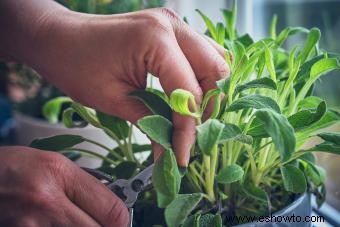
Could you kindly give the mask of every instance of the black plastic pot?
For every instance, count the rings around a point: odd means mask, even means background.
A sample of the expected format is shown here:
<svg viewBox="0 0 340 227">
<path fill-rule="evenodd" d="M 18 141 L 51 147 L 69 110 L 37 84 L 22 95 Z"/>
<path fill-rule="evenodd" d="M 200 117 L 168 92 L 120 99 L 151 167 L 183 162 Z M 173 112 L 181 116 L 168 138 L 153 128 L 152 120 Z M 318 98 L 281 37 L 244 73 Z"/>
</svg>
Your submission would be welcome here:
<svg viewBox="0 0 340 227">
<path fill-rule="evenodd" d="M 307 227 L 311 226 L 311 222 L 307 222 L 310 217 L 312 208 L 311 207 L 311 200 L 309 194 L 305 193 L 288 206 L 281 210 L 267 217 L 264 217 L 255 222 L 248 223 L 239 225 L 236 227 Z"/>
</svg>

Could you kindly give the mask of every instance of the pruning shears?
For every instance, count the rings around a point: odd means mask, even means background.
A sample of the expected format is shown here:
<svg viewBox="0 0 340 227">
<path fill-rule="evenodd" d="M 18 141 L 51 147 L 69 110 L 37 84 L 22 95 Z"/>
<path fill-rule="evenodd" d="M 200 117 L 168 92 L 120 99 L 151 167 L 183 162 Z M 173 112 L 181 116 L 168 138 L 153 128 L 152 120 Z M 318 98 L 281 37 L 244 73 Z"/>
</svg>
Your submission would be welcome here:
<svg viewBox="0 0 340 227">
<path fill-rule="evenodd" d="M 87 172 L 93 176 L 100 180 L 113 192 L 124 202 L 128 209 L 130 214 L 129 227 L 132 227 L 133 221 L 133 207 L 138 197 L 139 193 L 144 191 L 148 189 L 152 184 L 151 180 L 154 163 L 140 172 L 129 180 L 123 179 L 118 179 L 113 182 L 111 176 L 101 171 L 87 168 L 82 168 Z"/>
</svg>

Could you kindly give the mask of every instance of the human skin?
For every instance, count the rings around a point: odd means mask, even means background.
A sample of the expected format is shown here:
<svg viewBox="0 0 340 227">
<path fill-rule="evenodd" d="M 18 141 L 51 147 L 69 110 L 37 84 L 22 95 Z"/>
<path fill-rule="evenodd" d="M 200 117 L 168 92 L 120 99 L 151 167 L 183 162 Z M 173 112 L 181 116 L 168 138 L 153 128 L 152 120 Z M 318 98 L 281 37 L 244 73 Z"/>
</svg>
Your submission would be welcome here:
<svg viewBox="0 0 340 227">
<path fill-rule="evenodd" d="M 185 89 L 193 93 L 198 104 L 200 103 L 204 93 L 215 87 L 215 81 L 225 77 L 229 72 L 224 60 L 224 49 L 212 41 L 205 38 L 188 27 L 173 11 L 166 8 L 146 10 L 132 13 L 113 15 L 94 15 L 77 13 L 69 10 L 50 0 L 1 0 L 0 5 L 0 25 L 2 32 L 0 39 L 0 59 L 22 62 L 31 66 L 52 83 L 76 101 L 99 110 L 125 119 L 133 123 L 150 113 L 142 103 L 127 95 L 132 91 L 144 89 L 146 85 L 146 76 L 148 72 L 158 77 L 163 88 L 168 96 L 176 88 Z M 89 197 L 100 193 L 98 182 L 88 176 L 78 168 L 62 158 L 52 158 L 56 165 L 37 165 L 41 161 L 34 153 L 39 152 L 26 148 L 17 147 L 13 148 L 1 148 L 0 163 L 9 169 L 18 167 L 25 169 L 22 175 L 36 179 L 36 184 L 41 184 L 48 188 L 50 184 L 55 184 L 64 172 L 53 170 L 58 166 L 71 166 L 74 175 L 86 175 L 82 178 L 88 180 L 78 184 L 85 184 L 91 182 L 96 186 L 90 187 L 88 193 Z M 182 166 L 187 166 L 190 154 L 190 149 L 195 139 L 195 123 L 193 119 L 173 113 L 173 121 L 174 129 L 172 141 L 178 164 Z M 127 212 L 122 203 L 112 194 L 103 193 L 103 201 L 115 201 L 111 213 L 120 212 L 120 218 L 116 215 L 108 216 L 109 222 L 101 222 L 108 215 L 100 210 L 86 210 L 82 204 L 75 204 L 75 208 L 79 209 L 96 223 L 105 226 L 123 226 L 127 221 Z M 41 172 L 50 171 L 55 172 L 56 178 L 51 180 L 35 177 L 36 172 L 30 169 L 26 161 L 22 161 L 24 151 L 25 155 L 32 154 L 32 164 L 39 167 Z M 154 144 L 153 149 L 156 159 L 162 154 L 160 145 Z M 72 181 L 65 181 L 63 187 L 72 191 L 75 185 Z M 26 181 L 13 181 L 13 187 L 24 188 Z M 16 161 L 8 162 L 9 155 L 16 155 Z M 66 192 L 61 190 L 62 186 L 56 185 L 55 190 L 61 193 Z M 55 154 L 47 152 L 43 155 L 54 157 Z M 15 201 L 20 205 L 21 197 L 17 196 Z M 45 198 L 53 200 L 53 195 L 49 194 Z M 57 218 L 60 213 L 53 214 L 57 220 L 63 220 Z M 68 195 L 64 193 L 68 200 L 74 202 Z M 30 220 L 40 220 L 33 215 Z M 5 211 L 0 216 L 7 215 Z"/>
</svg>

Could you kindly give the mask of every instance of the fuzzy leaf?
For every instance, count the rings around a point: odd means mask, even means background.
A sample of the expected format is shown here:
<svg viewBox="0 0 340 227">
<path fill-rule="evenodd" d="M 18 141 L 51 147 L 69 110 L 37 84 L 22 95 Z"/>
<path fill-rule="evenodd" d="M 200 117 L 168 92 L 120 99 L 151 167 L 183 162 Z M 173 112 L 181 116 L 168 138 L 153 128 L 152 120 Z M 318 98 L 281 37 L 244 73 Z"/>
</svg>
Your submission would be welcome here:
<svg viewBox="0 0 340 227">
<path fill-rule="evenodd" d="M 263 122 L 265 131 L 271 136 L 276 148 L 280 154 L 281 160 L 288 160 L 291 155 L 294 152 L 295 148 L 296 141 L 293 127 L 289 123 L 287 119 L 283 115 L 276 112 L 270 109 L 265 109 L 255 112 L 257 118 Z"/>
<path fill-rule="evenodd" d="M 252 137 L 247 135 L 242 134 L 242 133 L 241 129 L 237 126 L 233 124 L 227 123 L 226 124 L 225 122 L 224 127 L 218 141 L 220 143 L 230 140 L 235 140 L 248 144 L 252 144 Z"/>
<path fill-rule="evenodd" d="M 113 133 L 119 138 L 117 139 L 124 139 L 128 137 L 129 127 L 129 126 L 126 121 L 122 119 L 115 116 L 111 116 L 107 114 L 100 112 L 97 111 L 96 115 L 100 124 Z"/>
<path fill-rule="evenodd" d="M 326 178 L 326 172 L 323 168 L 318 166 L 311 163 L 308 163 L 307 166 L 306 171 L 305 171 L 307 176 L 309 176 L 311 180 L 316 186 L 320 186 L 325 182 Z"/>
<path fill-rule="evenodd" d="M 340 69 L 340 66 L 338 60 L 335 58 L 326 58 L 322 59 L 313 64 L 313 65 L 311 68 L 310 75 L 310 79 L 314 81 L 318 78 L 324 74 L 328 72 L 336 69 Z"/>
<path fill-rule="evenodd" d="M 217 23 L 216 30 L 216 42 L 222 46 L 223 46 L 225 37 L 225 28 L 223 24 L 224 23 Z"/>
<path fill-rule="evenodd" d="M 187 218 L 183 224 L 182 227 L 200 227 L 199 224 L 200 214 L 194 214 L 196 215 L 192 215 Z"/>
<path fill-rule="evenodd" d="M 171 121 L 172 117 L 172 111 L 170 107 L 166 101 L 158 95 L 150 91 L 142 90 L 140 91 L 135 91 L 129 94 L 129 95 L 134 97 L 138 99 L 144 103 L 148 109 L 150 109 L 153 114 L 162 116 L 166 118 Z"/>
<path fill-rule="evenodd" d="M 239 37 L 235 40 L 237 41 L 241 43 L 242 43 L 243 46 L 247 48 L 248 47 L 254 43 L 254 42 L 250 35 L 249 34 L 245 34 L 245 35 Z"/>
<path fill-rule="evenodd" d="M 228 94 L 228 92 L 230 84 L 230 78 L 228 77 L 229 78 L 225 78 L 218 81 L 216 83 L 217 86 L 220 90 L 222 92 L 225 94 Z"/>
<path fill-rule="evenodd" d="M 302 63 L 307 59 L 310 54 L 311 50 L 315 47 L 318 42 L 320 38 L 321 34 L 320 30 L 317 28 L 312 28 L 308 34 L 307 39 L 302 51 L 301 52 L 298 57 L 299 61 Z"/>
<path fill-rule="evenodd" d="M 164 208 L 170 204 L 176 197 L 176 196 L 179 191 L 181 179 L 179 171 L 177 165 L 176 159 L 172 150 L 166 150 L 161 158 L 156 162 L 153 170 L 152 181 L 157 194 L 157 203 L 160 208 Z"/>
<path fill-rule="evenodd" d="M 243 185 L 243 190 L 246 194 L 255 199 L 259 200 L 263 202 L 268 202 L 268 200 L 267 193 L 263 190 L 261 188 L 257 187 L 254 185 L 248 182 Z"/>
<path fill-rule="evenodd" d="M 329 152 L 328 153 L 340 154 L 340 133 L 328 133 L 324 132 L 326 133 L 321 133 L 317 135 L 324 140 L 324 142 L 313 147 L 307 150 L 308 151 Z"/>
<path fill-rule="evenodd" d="M 205 15 L 205 14 L 200 11 L 201 10 L 196 9 L 196 13 L 197 11 L 202 18 L 205 24 L 208 29 L 209 33 L 210 33 L 212 38 L 215 40 L 216 40 L 217 36 L 217 32 L 215 27 L 213 23 L 210 19 L 210 18 Z"/>
<path fill-rule="evenodd" d="M 323 55 L 313 56 L 310 60 L 307 61 L 303 64 L 301 66 L 296 77 L 295 78 L 295 83 L 301 83 L 307 80 L 310 76 L 310 72 L 313 65 L 318 61 L 324 58 L 324 56 Z"/>
<path fill-rule="evenodd" d="M 326 112 L 326 104 L 323 100 L 316 109 L 308 109 L 302 110 L 294 114 L 288 118 L 289 123 L 292 125 L 295 130 L 295 131 L 300 130 L 311 125 L 312 124 L 318 121 L 323 117 Z"/>
<path fill-rule="evenodd" d="M 235 92 L 238 93 L 239 93 L 245 90 L 253 88 L 265 88 L 275 90 L 277 89 L 276 83 L 271 79 L 269 78 L 259 78 L 261 79 L 256 79 L 241 85 L 238 85 Z"/>
<path fill-rule="evenodd" d="M 220 120 L 213 119 L 209 119 L 202 124 L 196 127 L 197 133 L 197 141 L 200 148 L 205 154 L 210 155 L 211 155 L 213 149 L 216 145 L 219 139 L 221 134 L 224 127 L 224 124 L 219 121 Z"/>
<path fill-rule="evenodd" d="M 324 132 L 317 135 L 319 136 L 319 137 L 328 142 L 335 143 L 333 144 L 340 145 L 340 133 Z"/>
<path fill-rule="evenodd" d="M 265 61 L 266 67 L 270 75 L 272 80 L 275 81 L 276 81 L 276 75 L 275 68 L 274 64 L 272 51 L 266 46 L 265 47 L 265 53 L 264 51 L 265 55 Z"/>
<path fill-rule="evenodd" d="M 229 106 L 227 110 L 228 112 L 237 111 L 243 109 L 253 108 L 256 109 L 261 109 L 268 108 L 273 110 L 279 113 L 281 112 L 279 107 L 277 103 L 272 99 L 268 97 L 259 95 L 249 95 L 240 98 L 236 100 Z"/>
<path fill-rule="evenodd" d="M 308 29 L 301 27 L 288 27 L 281 31 L 281 32 L 277 37 L 276 42 L 278 46 L 281 46 L 286 39 L 290 36 L 299 33 L 308 33 L 309 31 Z"/>
<path fill-rule="evenodd" d="M 298 108 L 299 110 L 304 109 L 313 109 L 318 107 L 320 103 L 324 101 L 320 98 L 315 96 L 309 96 L 299 102 L 298 104 Z"/>
<path fill-rule="evenodd" d="M 172 109 L 176 112 L 181 114 L 185 116 L 191 116 L 196 118 L 201 116 L 200 115 L 197 111 L 197 108 L 194 96 L 191 92 L 181 89 L 176 89 L 171 93 L 170 98 L 170 105 Z M 194 112 L 192 112 L 188 107 L 192 106 L 194 110 Z"/>
<path fill-rule="evenodd" d="M 307 186 L 305 177 L 302 171 L 293 165 L 288 164 L 288 165 L 283 166 L 279 169 L 281 169 L 281 173 L 283 180 L 284 186 L 286 190 L 291 192 L 298 193 L 302 193 L 306 191 Z"/>
<path fill-rule="evenodd" d="M 165 212 L 165 218 L 166 222 L 169 227 L 179 227 L 184 221 L 193 209 L 195 208 L 202 198 L 202 194 L 200 193 L 195 193 L 193 194 L 178 194 L 174 200 L 166 207 Z"/>
<path fill-rule="evenodd" d="M 31 142 L 30 147 L 32 147 L 38 149 L 46 150 L 51 151 L 59 151 L 63 150 L 68 149 L 80 143 L 84 142 L 84 138 L 78 135 L 58 135 L 56 136 L 49 137 L 38 139 L 36 139 Z"/>
<path fill-rule="evenodd" d="M 215 215 L 208 213 L 207 214 L 201 215 L 199 219 L 199 227 L 222 227 L 222 219 L 220 215 L 218 214 Z"/>
<path fill-rule="evenodd" d="M 157 143 L 161 144 L 164 148 L 169 149 L 171 148 L 172 125 L 170 121 L 163 117 L 158 115 L 153 115 L 151 116 L 147 116 L 139 120 L 138 121 L 137 123 L 141 130 L 145 133 L 153 140 Z"/>
<path fill-rule="evenodd" d="M 238 181 L 243 177 L 244 173 L 244 171 L 241 166 L 240 166 L 236 164 L 232 164 L 230 165 L 225 167 L 221 169 L 216 177 L 216 180 L 218 183 L 227 184 Z"/>
<path fill-rule="evenodd" d="M 340 121 L 340 114 L 337 112 L 333 110 L 327 110 L 326 112 L 320 120 L 316 122 L 302 130 L 298 132 L 297 133 L 297 138 L 306 137 L 306 138 L 311 134 L 322 129 L 332 125 L 333 124 Z"/>
<path fill-rule="evenodd" d="M 56 123 L 59 121 L 59 117 L 61 110 L 63 104 L 67 103 L 71 103 L 73 101 L 68 97 L 58 97 L 53 99 L 52 99 L 45 103 L 42 110 L 43 116 L 51 123 Z"/>
</svg>

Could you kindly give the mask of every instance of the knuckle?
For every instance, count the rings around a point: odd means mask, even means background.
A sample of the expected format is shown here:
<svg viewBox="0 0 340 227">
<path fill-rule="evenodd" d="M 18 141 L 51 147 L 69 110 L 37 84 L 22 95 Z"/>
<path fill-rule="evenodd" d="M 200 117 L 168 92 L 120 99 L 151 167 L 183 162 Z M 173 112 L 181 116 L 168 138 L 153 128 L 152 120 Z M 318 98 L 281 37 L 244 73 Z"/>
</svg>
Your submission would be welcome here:
<svg viewBox="0 0 340 227">
<path fill-rule="evenodd" d="M 172 26 L 167 16 L 166 18 L 164 15 L 165 14 L 159 13 L 156 11 L 151 10 L 149 11 L 143 15 L 143 18 L 148 27 L 157 30 L 157 32 L 161 32 L 162 31 L 167 33 L 172 31 Z M 144 32 L 145 32 L 144 28 L 143 31 Z"/>
<path fill-rule="evenodd" d="M 159 8 L 159 10 L 162 14 L 166 16 L 172 20 L 181 20 L 179 16 L 173 9 L 166 7 L 163 7 Z"/>
<path fill-rule="evenodd" d="M 115 223 L 115 226 L 126 226 L 128 225 L 129 217 L 129 213 L 127 209 L 123 203 L 119 200 L 117 198 L 114 202 L 113 200 L 112 206 L 107 215 L 107 218 L 104 224 L 104 226 L 112 226 L 112 223 Z"/>
<path fill-rule="evenodd" d="M 54 178 L 55 180 L 62 179 L 63 179 L 64 175 L 65 175 L 65 171 L 68 172 L 70 165 L 69 166 L 69 161 L 66 157 L 61 154 L 54 152 L 46 152 L 41 155 L 42 162 L 43 162 L 46 168 L 49 172 Z"/>
</svg>

